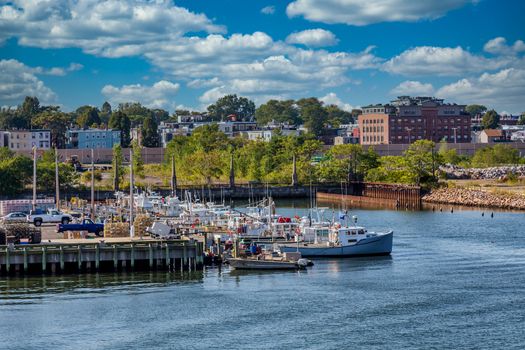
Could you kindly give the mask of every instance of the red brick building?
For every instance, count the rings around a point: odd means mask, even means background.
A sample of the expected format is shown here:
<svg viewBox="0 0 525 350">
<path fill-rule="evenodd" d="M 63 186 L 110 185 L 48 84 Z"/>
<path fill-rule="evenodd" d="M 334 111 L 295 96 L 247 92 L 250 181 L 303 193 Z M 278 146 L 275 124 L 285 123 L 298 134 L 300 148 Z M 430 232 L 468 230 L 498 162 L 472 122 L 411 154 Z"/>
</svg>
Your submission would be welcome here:
<svg viewBox="0 0 525 350">
<path fill-rule="evenodd" d="M 437 142 L 444 140 L 450 143 L 471 143 L 471 117 L 465 111 L 465 105 L 445 104 L 443 100 L 430 97 L 414 97 L 402 96 L 388 104 L 367 106 L 362 108 L 363 114 L 358 117 L 358 122 L 360 130 L 360 142 L 365 145 L 382 144 L 406 144 L 423 139 L 431 140 Z"/>
</svg>

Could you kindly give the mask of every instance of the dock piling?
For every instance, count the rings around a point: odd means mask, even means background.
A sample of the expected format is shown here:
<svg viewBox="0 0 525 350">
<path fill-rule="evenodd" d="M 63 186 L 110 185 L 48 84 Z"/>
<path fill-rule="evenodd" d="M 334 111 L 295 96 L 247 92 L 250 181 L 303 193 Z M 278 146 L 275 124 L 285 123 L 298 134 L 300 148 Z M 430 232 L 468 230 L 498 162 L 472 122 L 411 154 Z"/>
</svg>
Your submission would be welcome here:
<svg viewBox="0 0 525 350">
<path fill-rule="evenodd" d="M 46 251 L 46 247 L 42 247 L 42 271 L 44 272 L 46 271 L 47 263 Z"/>
<path fill-rule="evenodd" d="M 27 249 L 25 246 L 23 249 L 23 260 L 24 272 L 27 273 L 28 271 L 28 258 Z"/>
<path fill-rule="evenodd" d="M 108 268 L 114 270 L 136 268 L 176 270 L 180 266 L 181 272 L 198 270 L 202 268 L 200 251 L 202 250 L 201 242 L 190 242 L 182 240 L 163 241 L 159 240 L 152 240 L 148 242 L 141 242 L 133 241 L 117 242 L 107 245 L 97 242 L 65 243 L 51 243 L 7 246 L 0 246 L 0 274 L 15 273 L 65 273 L 71 266 L 76 271 L 82 273 L 90 273 L 103 270 Z"/>
</svg>

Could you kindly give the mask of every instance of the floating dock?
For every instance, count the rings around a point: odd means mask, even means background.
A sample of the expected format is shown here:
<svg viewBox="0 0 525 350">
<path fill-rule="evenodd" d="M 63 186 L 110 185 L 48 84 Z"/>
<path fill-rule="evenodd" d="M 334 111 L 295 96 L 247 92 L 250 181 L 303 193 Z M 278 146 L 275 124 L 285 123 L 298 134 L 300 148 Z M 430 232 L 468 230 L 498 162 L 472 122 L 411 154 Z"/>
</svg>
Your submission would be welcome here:
<svg viewBox="0 0 525 350">
<path fill-rule="evenodd" d="M 204 265 L 203 256 L 204 243 L 196 240 L 153 240 L 108 239 L 104 240 L 96 240 L 89 242 L 85 240 L 56 240 L 48 243 L 31 245 L 27 244 L 0 246 L 0 275 L 23 274 L 39 274 L 86 273 L 108 271 L 139 270 L 156 270 L 189 271 L 202 270 Z"/>
</svg>

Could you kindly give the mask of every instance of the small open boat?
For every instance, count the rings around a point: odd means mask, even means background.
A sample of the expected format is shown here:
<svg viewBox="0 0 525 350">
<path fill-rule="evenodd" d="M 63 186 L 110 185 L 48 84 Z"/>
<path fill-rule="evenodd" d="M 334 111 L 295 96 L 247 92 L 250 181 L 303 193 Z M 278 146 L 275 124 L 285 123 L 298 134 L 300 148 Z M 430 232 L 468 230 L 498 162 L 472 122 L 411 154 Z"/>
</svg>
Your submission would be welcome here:
<svg viewBox="0 0 525 350">
<path fill-rule="evenodd" d="M 303 269 L 313 264 L 310 260 L 302 258 L 300 253 L 293 253 L 279 254 L 275 253 L 269 254 L 262 254 L 245 257 L 228 258 L 227 261 L 233 269 L 256 270 L 284 270 Z"/>
</svg>

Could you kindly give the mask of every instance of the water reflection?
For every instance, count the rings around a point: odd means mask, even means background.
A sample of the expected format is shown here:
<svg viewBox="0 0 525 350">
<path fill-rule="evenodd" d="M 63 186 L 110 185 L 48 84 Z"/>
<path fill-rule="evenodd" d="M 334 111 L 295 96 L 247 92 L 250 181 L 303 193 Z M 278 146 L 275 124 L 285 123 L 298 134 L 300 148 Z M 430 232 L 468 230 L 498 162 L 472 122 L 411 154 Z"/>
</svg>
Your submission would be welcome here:
<svg viewBox="0 0 525 350">
<path fill-rule="evenodd" d="M 97 273 L 93 274 L 48 276 L 30 276 L 7 278 L 0 281 L 0 305 L 5 304 L 7 300 L 14 301 L 25 301 L 37 300 L 45 296 L 68 293 L 71 294 L 85 295 L 116 292 L 121 291 L 132 291 L 147 290 L 147 288 L 158 287 L 182 283 L 202 283 L 203 279 L 203 272 L 199 271 L 182 273 L 178 272 L 156 271 L 150 272 Z"/>
</svg>

